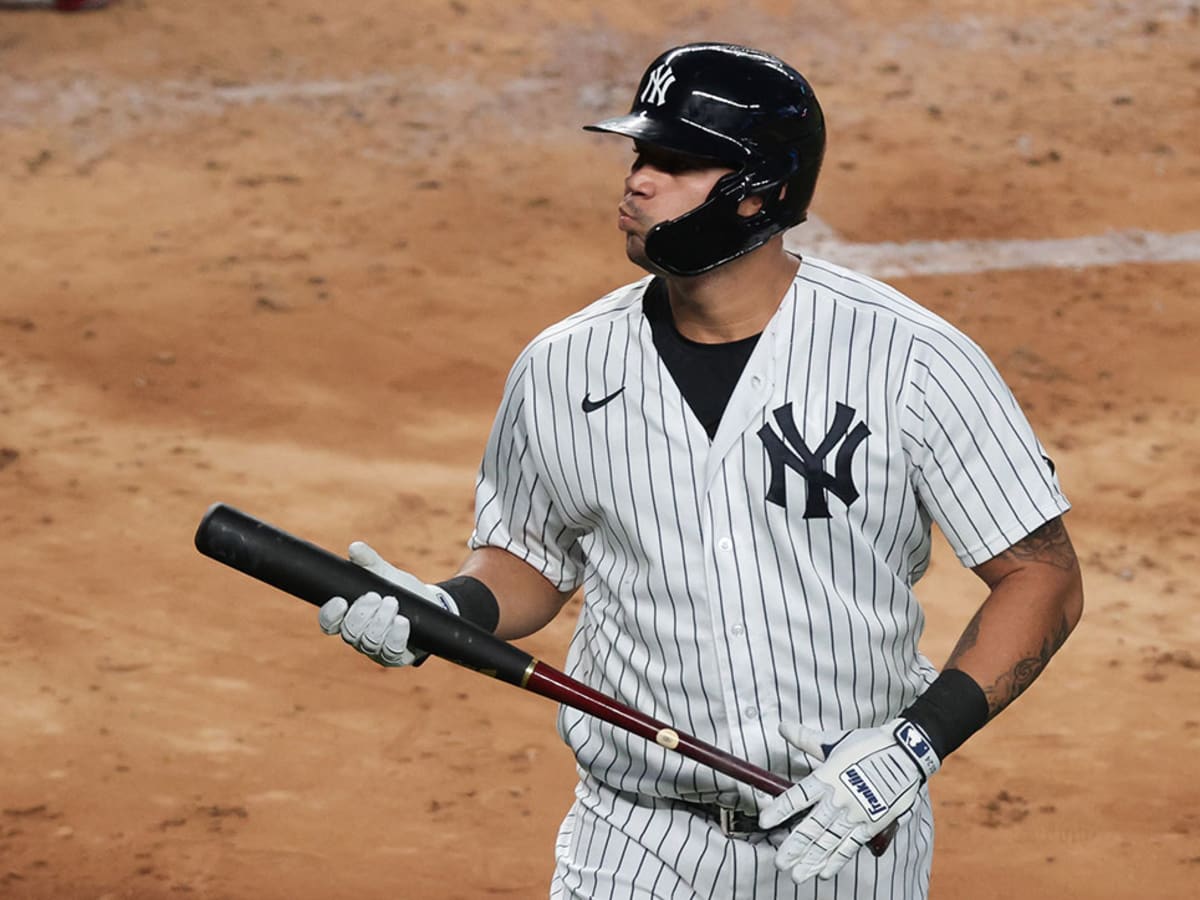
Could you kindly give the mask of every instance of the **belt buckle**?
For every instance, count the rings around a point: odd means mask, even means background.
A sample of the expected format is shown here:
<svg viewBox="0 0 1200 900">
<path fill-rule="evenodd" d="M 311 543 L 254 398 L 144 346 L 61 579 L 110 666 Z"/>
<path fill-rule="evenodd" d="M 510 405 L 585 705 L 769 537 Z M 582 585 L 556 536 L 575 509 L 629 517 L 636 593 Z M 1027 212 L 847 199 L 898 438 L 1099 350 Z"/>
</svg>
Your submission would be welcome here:
<svg viewBox="0 0 1200 900">
<path fill-rule="evenodd" d="M 739 838 L 749 836 L 757 832 L 753 831 L 740 830 L 736 827 L 739 819 L 744 816 L 738 809 L 718 806 L 718 818 L 720 829 L 725 836 Z"/>
</svg>

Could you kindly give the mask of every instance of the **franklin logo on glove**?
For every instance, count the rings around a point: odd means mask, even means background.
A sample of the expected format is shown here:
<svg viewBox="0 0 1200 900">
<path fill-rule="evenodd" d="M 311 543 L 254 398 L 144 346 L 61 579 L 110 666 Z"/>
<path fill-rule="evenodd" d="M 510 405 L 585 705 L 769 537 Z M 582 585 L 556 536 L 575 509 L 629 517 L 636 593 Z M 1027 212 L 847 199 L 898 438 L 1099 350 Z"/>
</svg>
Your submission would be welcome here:
<svg viewBox="0 0 1200 900">
<path fill-rule="evenodd" d="M 842 774 L 841 778 L 857 795 L 865 810 L 872 819 L 877 819 L 887 811 L 888 807 L 879 798 L 876 793 L 857 767 L 852 767 Z"/>
</svg>

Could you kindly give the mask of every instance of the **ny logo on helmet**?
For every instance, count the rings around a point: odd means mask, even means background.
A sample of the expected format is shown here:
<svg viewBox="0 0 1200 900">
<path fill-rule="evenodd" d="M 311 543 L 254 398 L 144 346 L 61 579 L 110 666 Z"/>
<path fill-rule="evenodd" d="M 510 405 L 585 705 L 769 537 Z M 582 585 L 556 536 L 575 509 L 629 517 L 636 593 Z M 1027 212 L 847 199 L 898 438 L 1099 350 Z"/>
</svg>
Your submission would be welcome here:
<svg viewBox="0 0 1200 900">
<path fill-rule="evenodd" d="M 765 500 L 781 507 L 787 507 L 786 472 L 789 468 L 802 476 L 806 484 L 806 502 L 804 519 L 831 518 L 826 492 L 830 492 L 848 506 L 858 499 L 859 493 L 853 481 L 851 466 L 854 455 L 859 446 L 870 434 L 869 428 L 861 420 L 851 431 L 850 424 L 856 414 L 855 409 L 837 402 L 833 423 L 815 450 L 810 450 L 799 431 L 790 402 L 774 410 L 773 415 L 780 432 L 778 436 L 768 423 L 758 431 L 771 465 L 770 483 Z M 831 476 L 824 468 L 824 461 L 840 441 L 842 445 L 835 456 L 835 474 Z"/>
<path fill-rule="evenodd" d="M 641 102 L 658 106 L 663 105 L 666 101 L 667 91 L 675 81 L 675 77 L 668 63 L 662 63 L 650 73 L 645 86 L 640 97 Z"/>
</svg>

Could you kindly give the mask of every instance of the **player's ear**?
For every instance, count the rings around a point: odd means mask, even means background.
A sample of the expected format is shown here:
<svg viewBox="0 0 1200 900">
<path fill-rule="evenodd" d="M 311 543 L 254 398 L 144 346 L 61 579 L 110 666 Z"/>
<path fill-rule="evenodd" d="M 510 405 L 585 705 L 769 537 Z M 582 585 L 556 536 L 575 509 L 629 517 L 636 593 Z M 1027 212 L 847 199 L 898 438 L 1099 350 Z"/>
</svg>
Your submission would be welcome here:
<svg viewBox="0 0 1200 900">
<path fill-rule="evenodd" d="M 757 214 L 763 209 L 765 202 L 761 196 L 755 195 L 747 198 L 740 203 L 738 209 L 738 214 L 743 217 L 747 218 Z M 784 184 L 780 186 L 777 200 L 782 201 L 786 196 L 788 185 Z"/>
<path fill-rule="evenodd" d="M 757 214 L 762 210 L 764 203 L 762 197 L 758 196 L 750 196 L 740 202 L 738 208 L 738 214 L 744 218 L 748 218 Z"/>
</svg>

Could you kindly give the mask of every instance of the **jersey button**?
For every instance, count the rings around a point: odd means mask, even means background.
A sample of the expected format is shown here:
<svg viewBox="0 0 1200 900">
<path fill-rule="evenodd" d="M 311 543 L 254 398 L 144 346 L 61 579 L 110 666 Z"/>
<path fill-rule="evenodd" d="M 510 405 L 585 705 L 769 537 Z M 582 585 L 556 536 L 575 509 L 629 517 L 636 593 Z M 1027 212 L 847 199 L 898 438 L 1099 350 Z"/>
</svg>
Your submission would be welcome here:
<svg viewBox="0 0 1200 900">
<path fill-rule="evenodd" d="M 757 719 L 759 712 L 756 707 L 747 707 L 743 712 L 745 718 L 751 720 Z"/>
<path fill-rule="evenodd" d="M 718 548 L 723 551 L 730 551 L 732 548 L 732 541 L 728 538 L 721 538 L 718 542 Z"/>
<path fill-rule="evenodd" d="M 764 381 L 761 376 L 756 375 L 751 377 L 751 384 L 754 389 L 758 390 L 762 388 Z"/>
<path fill-rule="evenodd" d="M 731 633 L 735 636 L 741 636 L 745 634 L 745 629 L 744 624 L 738 623 L 731 626 Z"/>
</svg>

